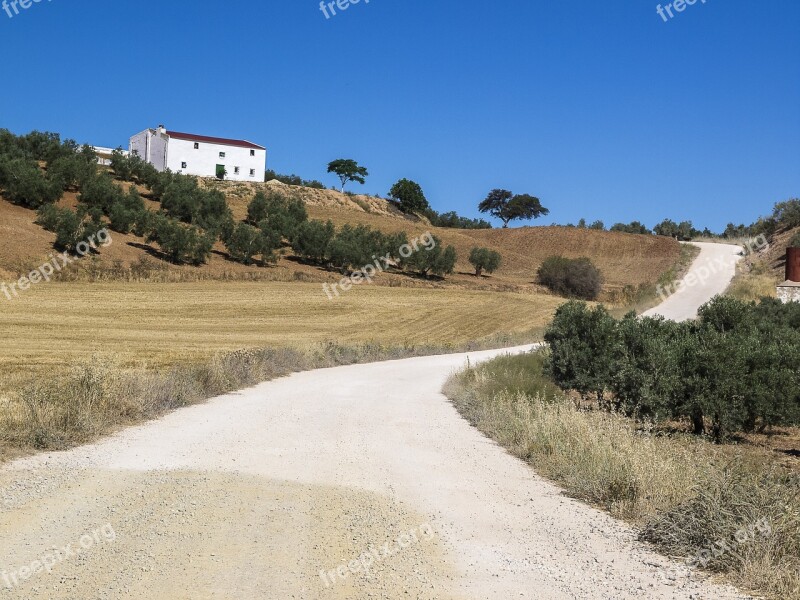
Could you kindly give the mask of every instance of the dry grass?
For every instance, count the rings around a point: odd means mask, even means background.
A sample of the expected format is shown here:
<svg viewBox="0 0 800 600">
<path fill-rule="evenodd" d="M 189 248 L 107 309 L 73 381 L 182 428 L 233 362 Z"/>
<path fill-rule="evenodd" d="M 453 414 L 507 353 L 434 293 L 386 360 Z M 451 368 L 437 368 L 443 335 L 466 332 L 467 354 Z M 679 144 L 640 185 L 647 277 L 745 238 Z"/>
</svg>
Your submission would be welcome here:
<svg viewBox="0 0 800 600">
<path fill-rule="evenodd" d="M 737 273 L 728 290 L 728 295 L 747 302 L 756 301 L 764 297 L 777 297 L 776 285 L 783 279 L 776 276 L 775 272 L 765 261 L 755 258 L 747 258 L 741 262 L 737 268 Z"/>
<path fill-rule="evenodd" d="M 345 344 L 329 343 L 311 344 L 301 348 L 263 348 L 218 353 L 207 360 L 188 365 L 179 365 L 157 370 L 125 367 L 115 356 L 98 355 L 65 370 L 56 377 L 31 377 L 18 388 L 0 397 L 0 461 L 40 449 L 64 449 L 87 442 L 122 427 L 157 417 L 171 410 L 203 401 L 211 397 L 303 370 L 467 350 L 491 348 L 534 340 L 538 332 L 532 331 L 513 335 L 495 335 L 478 342 L 458 344 L 409 344 L 387 345 L 372 343 Z"/>
<path fill-rule="evenodd" d="M 0 297 L 0 389 L 14 388 L 32 376 L 55 377 L 68 365 L 78 363 L 96 354 L 117 356 L 124 367 L 160 367 L 204 361 L 219 352 L 245 348 L 282 347 L 303 348 L 311 344 L 333 340 L 343 344 L 365 342 L 394 345 L 437 344 L 459 344 L 491 336 L 497 332 L 520 333 L 546 324 L 562 300 L 552 296 L 445 289 L 409 289 L 363 285 L 330 302 L 319 284 L 293 283 L 198 282 L 173 284 L 143 283 L 40 283 L 12 302 Z"/>
<path fill-rule="evenodd" d="M 685 467 L 690 463 L 701 469 L 709 460 L 696 444 L 681 441 L 670 445 L 670 452 L 664 452 L 664 439 L 637 434 L 632 422 L 619 416 L 593 411 L 581 411 L 542 375 L 543 353 L 536 353 L 520 357 L 503 357 L 458 374 L 448 382 L 445 392 L 459 410 L 472 424 L 520 458 L 534 464 L 539 473 L 564 485 L 572 495 L 608 510 L 617 517 L 644 519 L 687 498 L 696 475 Z"/>
<path fill-rule="evenodd" d="M 536 468 L 537 472 L 563 486 L 568 493 L 607 510 L 642 527 L 642 538 L 656 545 L 664 553 L 680 559 L 693 558 L 706 548 L 707 568 L 723 574 L 736 585 L 778 600 L 800 600 L 800 482 L 797 476 L 772 464 L 767 454 L 759 450 L 719 446 L 680 434 L 662 435 L 640 427 L 622 416 L 577 408 L 575 403 L 558 392 L 542 371 L 545 358 L 540 354 L 517 357 L 503 357 L 454 375 L 444 389 L 460 412 L 478 429 Z M 761 522 L 769 524 L 769 535 L 752 532 L 752 526 Z M 743 530 L 751 532 L 747 540 L 737 546 L 736 537 Z M 720 552 L 719 541 L 736 550 Z"/>
</svg>

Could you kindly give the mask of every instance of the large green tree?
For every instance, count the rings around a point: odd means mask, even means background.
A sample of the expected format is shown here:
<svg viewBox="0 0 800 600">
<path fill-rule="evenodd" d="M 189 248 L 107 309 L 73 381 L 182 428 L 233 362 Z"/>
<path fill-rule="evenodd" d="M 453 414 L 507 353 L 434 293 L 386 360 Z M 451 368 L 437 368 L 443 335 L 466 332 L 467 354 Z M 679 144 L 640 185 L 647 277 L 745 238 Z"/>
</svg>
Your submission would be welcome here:
<svg viewBox="0 0 800 600">
<path fill-rule="evenodd" d="M 364 167 L 360 166 L 355 160 L 349 159 L 338 159 L 329 163 L 327 172 L 336 174 L 339 178 L 341 182 L 341 191 L 344 192 L 345 185 L 352 180 L 363 185 L 368 174 L 368 170 Z"/>
<path fill-rule="evenodd" d="M 398 203 L 400 210 L 405 213 L 414 213 L 423 211 L 429 208 L 429 204 L 420 185 L 414 181 L 404 178 L 393 185 L 389 193 L 389 197 Z"/>
<path fill-rule="evenodd" d="M 530 220 L 549 214 L 549 209 L 543 207 L 539 199 L 528 194 L 521 194 L 515 195 L 510 191 L 502 189 L 493 189 L 479 205 L 480 212 L 489 214 L 503 221 L 503 227 L 507 228 L 510 222 L 516 220 Z"/>
</svg>

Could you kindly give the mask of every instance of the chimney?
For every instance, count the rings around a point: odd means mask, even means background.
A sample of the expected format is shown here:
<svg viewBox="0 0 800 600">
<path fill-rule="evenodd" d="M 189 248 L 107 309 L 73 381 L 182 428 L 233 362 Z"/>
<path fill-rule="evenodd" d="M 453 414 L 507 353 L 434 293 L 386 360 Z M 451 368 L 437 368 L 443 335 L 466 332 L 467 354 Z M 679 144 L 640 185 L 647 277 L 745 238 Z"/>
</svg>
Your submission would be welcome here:
<svg viewBox="0 0 800 600">
<path fill-rule="evenodd" d="M 166 129 L 164 125 L 162 124 L 160 124 L 157 129 L 158 133 L 164 135 L 162 134 L 166 134 Z"/>
</svg>

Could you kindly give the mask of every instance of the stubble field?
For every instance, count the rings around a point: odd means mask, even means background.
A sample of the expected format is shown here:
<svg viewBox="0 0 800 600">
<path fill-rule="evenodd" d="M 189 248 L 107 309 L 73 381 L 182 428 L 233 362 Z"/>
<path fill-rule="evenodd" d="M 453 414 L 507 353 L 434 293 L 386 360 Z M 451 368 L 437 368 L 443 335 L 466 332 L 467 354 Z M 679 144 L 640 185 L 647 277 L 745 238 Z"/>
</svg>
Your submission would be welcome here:
<svg viewBox="0 0 800 600">
<path fill-rule="evenodd" d="M 419 289 L 361 285 L 331 302 L 318 283 L 226 282 L 203 281 L 190 283 L 41 283 L 11 302 L 0 297 L 0 389 L 46 372 L 50 377 L 74 363 L 89 360 L 94 355 L 114 355 L 124 365 L 134 367 L 156 367 L 201 361 L 220 351 L 272 346 L 301 347 L 320 342 L 332 341 L 343 343 L 372 342 L 389 345 L 462 343 L 490 336 L 498 332 L 519 333 L 545 325 L 563 299 L 548 295 L 474 291 L 459 289 Z"/>
</svg>

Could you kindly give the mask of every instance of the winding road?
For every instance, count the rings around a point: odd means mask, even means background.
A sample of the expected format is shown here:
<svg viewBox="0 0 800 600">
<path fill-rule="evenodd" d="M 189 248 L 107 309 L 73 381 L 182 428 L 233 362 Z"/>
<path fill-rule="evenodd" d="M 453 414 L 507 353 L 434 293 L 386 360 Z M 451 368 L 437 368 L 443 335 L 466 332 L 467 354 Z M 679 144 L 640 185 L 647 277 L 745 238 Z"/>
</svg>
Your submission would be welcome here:
<svg viewBox="0 0 800 600">
<path fill-rule="evenodd" d="M 635 540 L 635 531 L 605 514 L 569 498 L 465 422 L 439 390 L 454 369 L 507 352 L 522 352 L 530 347 L 420 358 L 299 373 L 178 411 L 159 420 L 123 431 L 91 446 L 19 460 L 0 470 L 0 598 L 89 600 L 94 599 L 420 599 L 723 599 L 746 598 L 733 589 L 714 585 L 682 564 L 660 556 Z M 690 318 L 701 304 L 726 287 L 733 270 L 721 268 L 656 309 L 669 318 Z M 732 252 L 729 247 L 704 244 L 693 270 Z"/>
</svg>

